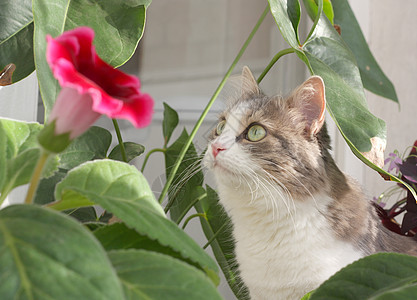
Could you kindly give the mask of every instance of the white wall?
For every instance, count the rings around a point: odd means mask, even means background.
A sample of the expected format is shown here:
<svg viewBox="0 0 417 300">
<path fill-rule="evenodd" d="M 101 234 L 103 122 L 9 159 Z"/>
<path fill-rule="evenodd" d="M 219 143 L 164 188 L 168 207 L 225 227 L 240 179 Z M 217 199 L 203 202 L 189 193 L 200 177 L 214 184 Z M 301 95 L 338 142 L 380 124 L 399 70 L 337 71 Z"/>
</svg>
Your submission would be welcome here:
<svg viewBox="0 0 417 300">
<path fill-rule="evenodd" d="M 4 86 L 0 86 L 0 117 L 24 121 L 36 121 L 38 104 L 38 84 L 35 72 L 26 78 L 12 85 Z M 23 202 L 27 189 L 27 185 L 24 185 L 13 190 L 5 200 L 2 205 L 2 208 L 10 204 Z"/>
</svg>

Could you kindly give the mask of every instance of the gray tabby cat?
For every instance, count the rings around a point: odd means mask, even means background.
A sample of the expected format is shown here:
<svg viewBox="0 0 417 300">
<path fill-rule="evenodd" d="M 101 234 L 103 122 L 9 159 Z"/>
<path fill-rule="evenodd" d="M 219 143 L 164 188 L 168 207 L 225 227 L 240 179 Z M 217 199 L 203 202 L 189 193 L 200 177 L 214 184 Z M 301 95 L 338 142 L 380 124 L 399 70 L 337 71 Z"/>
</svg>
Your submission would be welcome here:
<svg viewBox="0 0 417 300">
<path fill-rule="evenodd" d="M 236 257 L 239 264 L 240 275 L 247 286 L 252 299 L 299 299 L 306 293 L 316 288 L 338 270 L 357 259 L 376 252 L 402 252 L 417 256 L 417 242 L 398 235 L 384 228 L 380 223 L 373 207 L 358 187 L 357 183 L 340 171 L 329 154 L 330 142 L 325 126 L 324 119 L 326 101 L 324 83 L 320 77 L 314 75 L 296 89 L 288 99 L 265 96 L 260 90 L 249 69 L 245 67 L 242 74 L 243 83 L 239 99 L 230 100 L 227 108 L 220 117 L 220 121 L 214 130 L 203 162 L 214 173 L 221 202 L 232 219 L 236 244 Z"/>
</svg>

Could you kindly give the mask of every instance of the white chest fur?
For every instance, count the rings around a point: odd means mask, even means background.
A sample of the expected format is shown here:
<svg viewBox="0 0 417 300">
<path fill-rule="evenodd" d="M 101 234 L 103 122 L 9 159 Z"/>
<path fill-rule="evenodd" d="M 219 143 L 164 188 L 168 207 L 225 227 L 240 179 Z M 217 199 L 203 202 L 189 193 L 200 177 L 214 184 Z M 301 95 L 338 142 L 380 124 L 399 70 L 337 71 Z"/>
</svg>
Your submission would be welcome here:
<svg viewBox="0 0 417 300">
<path fill-rule="evenodd" d="M 327 196 L 317 195 L 301 201 L 297 200 L 289 205 L 291 214 L 287 213 L 288 205 L 284 205 L 281 199 L 275 199 L 277 203 L 277 211 L 286 211 L 286 213 L 272 213 L 271 209 L 267 210 L 266 206 L 258 204 L 266 200 L 261 197 L 252 200 L 250 193 L 225 186 L 219 183 L 219 190 L 221 201 L 231 215 L 234 226 L 234 234 L 236 241 L 236 254 L 242 278 L 249 289 L 252 299 L 299 299 L 306 293 L 316 288 L 324 281 L 344 266 L 362 257 L 362 253 L 351 245 L 335 237 L 323 214 L 330 200 Z"/>
</svg>

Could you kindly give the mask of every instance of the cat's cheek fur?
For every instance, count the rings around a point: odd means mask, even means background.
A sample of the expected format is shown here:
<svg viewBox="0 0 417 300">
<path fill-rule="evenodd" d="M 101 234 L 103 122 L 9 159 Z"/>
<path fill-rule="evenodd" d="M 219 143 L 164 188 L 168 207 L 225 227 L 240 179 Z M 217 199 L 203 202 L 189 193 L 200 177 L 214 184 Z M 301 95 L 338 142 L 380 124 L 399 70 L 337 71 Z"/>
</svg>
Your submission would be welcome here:
<svg viewBox="0 0 417 300">
<path fill-rule="evenodd" d="M 336 272 L 348 264 L 364 256 L 362 252 L 356 249 L 352 245 L 337 238 L 323 215 L 331 198 L 321 195 L 299 201 L 295 200 L 291 214 L 283 217 L 266 213 L 261 202 L 265 199 L 254 199 L 242 189 L 240 192 L 225 185 L 218 181 L 219 194 L 223 204 L 231 216 L 234 226 L 234 235 L 236 242 L 236 256 L 239 264 L 240 274 L 248 289 L 253 300 L 268 299 L 299 299 L 306 293 L 314 289 Z M 278 203 L 278 210 L 287 210 L 286 205 Z"/>
</svg>

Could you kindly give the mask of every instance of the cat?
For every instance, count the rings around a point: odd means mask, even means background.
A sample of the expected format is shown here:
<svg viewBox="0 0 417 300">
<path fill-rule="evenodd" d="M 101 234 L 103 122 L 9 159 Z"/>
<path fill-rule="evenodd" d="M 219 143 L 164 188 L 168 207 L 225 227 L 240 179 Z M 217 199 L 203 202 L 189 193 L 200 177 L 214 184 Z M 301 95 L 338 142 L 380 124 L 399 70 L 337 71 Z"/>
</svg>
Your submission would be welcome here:
<svg viewBox="0 0 417 300">
<path fill-rule="evenodd" d="M 242 84 L 239 98 L 228 100 L 228 108 L 221 114 L 217 127 L 213 130 L 204 159 L 204 164 L 214 175 L 221 202 L 230 216 L 233 224 L 233 233 L 236 245 L 235 250 L 241 278 L 248 288 L 251 299 L 299 299 L 308 292 L 313 290 L 341 268 L 365 256 L 378 252 L 401 252 L 417 256 L 417 243 L 409 238 L 395 234 L 382 226 L 371 202 L 367 200 L 357 183 L 339 170 L 330 154 L 330 140 L 324 123 L 326 102 L 324 81 L 318 76 L 311 76 L 286 99 L 277 96 L 269 97 L 262 93 L 249 69 L 245 67 L 242 72 Z"/>
</svg>

